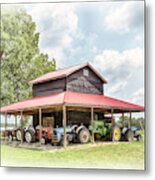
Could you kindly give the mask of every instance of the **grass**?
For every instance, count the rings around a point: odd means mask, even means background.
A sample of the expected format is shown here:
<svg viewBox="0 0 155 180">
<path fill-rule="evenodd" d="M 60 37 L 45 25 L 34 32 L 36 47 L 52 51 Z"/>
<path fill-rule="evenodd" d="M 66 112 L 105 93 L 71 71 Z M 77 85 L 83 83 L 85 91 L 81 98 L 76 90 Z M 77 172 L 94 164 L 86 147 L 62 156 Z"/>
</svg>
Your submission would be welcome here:
<svg viewBox="0 0 155 180">
<path fill-rule="evenodd" d="M 1 145 L 1 162 L 2 166 L 13 166 L 36 167 L 68 167 L 73 168 L 71 167 L 80 168 L 103 168 L 110 169 L 108 168 L 121 169 L 144 169 L 144 141 L 140 142 L 134 141 L 130 143 L 125 142 L 113 143 L 101 143 L 82 145 L 75 147 L 68 147 L 67 149 L 63 149 L 47 151 L 30 150 L 21 148 L 17 148 L 11 147 L 7 145 Z"/>
</svg>

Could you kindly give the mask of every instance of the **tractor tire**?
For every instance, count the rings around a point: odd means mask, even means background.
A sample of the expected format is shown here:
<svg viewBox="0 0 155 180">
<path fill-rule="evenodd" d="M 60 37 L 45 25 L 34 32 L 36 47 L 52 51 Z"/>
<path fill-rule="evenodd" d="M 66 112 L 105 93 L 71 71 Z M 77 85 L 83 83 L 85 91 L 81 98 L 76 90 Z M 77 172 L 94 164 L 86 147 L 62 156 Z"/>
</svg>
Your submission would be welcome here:
<svg viewBox="0 0 155 180">
<path fill-rule="evenodd" d="M 13 141 L 13 137 L 12 134 L 9 134 L 8 137 L 8 142 L 12 143 L 11 142 Z"/>
<path fill-rule="evenodd" d="M 98 133 L 97 133 L 93 136 L 95 136 L 95 140 L 101 140 L 102 138 L 102 136 Z"/>
<path fill-rule="evenodd" d="M 115 126 L 113 130 L 113 141 L 117 141 L 116 142 L 120 141 L 121 137 L 121 129 L 117 126 Z"/>
<path fill-rule="evenodd" d="M 17 129 L 16 132 L 16 139 L 17 141 L 21 141 L 22 135 L 21 129 Z"/>
<path fill-rule="evenodd" d="M 33 130 L 29 129 L 25 132 L 25 139 L 27 143 L 31 143 L 35 141 L 35 135 Z"/>
<path fill-rule="evenodd" d="M 45 143 L 47 142 L 45 137 L 41 137 L 40 143 L 43 145 L 47 144 Z"/>
<path fill-rule="evenodd" d="M 88 130 L 89 129 L 84 128 L 82 129 L 81 129 L 78 135 L 78 140 L 79 138 L 80 143 L 84 144 L 88 142 L 89 142 L 90 138 L 90 134 Z"/>
<path fill-rule="evenodd" d="M 142 141 L 142 137 L 139 133 L 139 135 L 137 135 L 136 139 L 137 137 L 137 141 L 141 142 Z"/>
<path fill-rule="evenodd" d="M 133 131 L 130 129 L 129 128 L 125 134 L 125 140 L 129 142 L 133 141 L 134 137 Z"/>
</svg>

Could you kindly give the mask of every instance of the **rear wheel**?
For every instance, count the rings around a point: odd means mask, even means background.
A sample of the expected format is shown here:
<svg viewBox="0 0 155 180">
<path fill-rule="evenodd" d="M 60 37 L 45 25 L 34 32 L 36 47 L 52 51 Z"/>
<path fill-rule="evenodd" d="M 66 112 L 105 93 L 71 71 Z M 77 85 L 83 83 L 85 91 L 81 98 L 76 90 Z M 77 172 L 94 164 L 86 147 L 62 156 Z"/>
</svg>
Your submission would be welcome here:
<svg viewBox="0 0 155 180">
<path fill-rule="evenodd" d="M 127 132 L 125 134 L 125 140 L 129 142 L 133 141 L 134 135 L 132 130 L 131 129 L 127 130 Z"/>
<path fill-rule="evenodd" d="M 115 128 L 114 126 L 113 133 L 113 140 L 115 141 L 119 141 L 121 138 L 121 132 L 120 128 L 116 126 Z"/>
<path fill-rule="evenodd" d="M 83 144 L 88 142 L 90 138 L 90 134 L 88 130 L 85 128 L 84 128 L 80 131 L 79 135 L 79 139 L 80 143 L 84 143 Z"/>
<path fill-rule="evenodd" d="M 138 142 L 142 141 L 142 137 L 139 133 L 139 135 L 137 135 L 137 141 L 140 141 Z"/>
</svg>

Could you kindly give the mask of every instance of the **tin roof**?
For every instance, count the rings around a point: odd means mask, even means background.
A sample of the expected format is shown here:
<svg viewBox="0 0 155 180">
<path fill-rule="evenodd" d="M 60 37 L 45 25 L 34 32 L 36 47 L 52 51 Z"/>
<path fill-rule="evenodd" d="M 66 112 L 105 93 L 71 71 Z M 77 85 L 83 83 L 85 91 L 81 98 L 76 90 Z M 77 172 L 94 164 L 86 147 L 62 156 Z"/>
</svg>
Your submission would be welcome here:
<svg viewBox="0 0 155 180">
<path fill-rule="evenodd" d="M 76 92 L 62 92 L 58 93 L 35 97 L 33 97 L 29 99 L 15 103 L 7 106 L 1 107 L 0 111 L 3 113 L 7 112 L 9 113 L 22 110 L 27 110 L 32 108 L 36 109 L 40 107 L 50 106 L 54 105 L 54 106 L 58 105 L 62 105 L 64 104 L 72 106 L 72 105 L 84 107 L 89 107 L 93 106 L 96 107 L 120 109 L 129 110 L 137 112 L 140 111 L 144 111 L 144 107 L 139 105 L 134 104 L 124 101 L 116 99 L 111 97 L 100 95 L 88 94 L 84 94 Z"/>
<path fill-rule="evenodd" d="M 88 63 L 84 64 L 82 64 L 67 68 L 54 71 L 43 75 L 39 77 L 38 78 L 31 81 L 29 82 L 33 84 L 34 84 L 43 82 L 51 80 L 54 80 L 60 78 L 66 77 L 75 72 L 85 67 L 89 67 L 103 82 L 103 83 L 107 83 L 107 81 L 101 76 L 103 75 L 101 75 Z"/>
</svg>

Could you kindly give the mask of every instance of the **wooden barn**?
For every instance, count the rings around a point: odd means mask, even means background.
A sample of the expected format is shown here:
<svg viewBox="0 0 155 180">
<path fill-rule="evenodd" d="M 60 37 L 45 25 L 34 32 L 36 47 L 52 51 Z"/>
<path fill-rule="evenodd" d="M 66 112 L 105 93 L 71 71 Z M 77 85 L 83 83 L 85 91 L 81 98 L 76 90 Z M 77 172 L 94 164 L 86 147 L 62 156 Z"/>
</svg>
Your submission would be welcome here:
<svg viewBox="0 0 155 180">
<path fill-rule="evenodd" d="M 29 115 L 33 116 L 33 125 L 34 127 L 38 125 L 55 127 L 59 126 L 64 128 L 64 134 L 66 134 L 66 126 L 76 124 L 84 124 L 86 127 L 93 123 L 94 120 L 103 120 L 107 114 L 110 115 L 112 124 L 114 127 L 115 123 L 113 117 L 115 113 L 121 113 L 123 118 L 125 113 L 129 113 L 130 117 L 130 127 L 131 125 L 131 116 L 132 112 L 140 112 L 144 111 L 144 107 L 134 104 L 106 96 L 104 91 L 104 87 L 107 82 L 89 63 L 80 65 L 63 69 L 48 73 L 31 81 L 32 86 L 33 96 L 29 99 L 12 104 L 1 108 L 1 114 L 5 114 L 5 123 L 7 127 L 7 115 L 21 116 L 21 123 L 23 120 L 24 116 Z M 92 133 L 92 141 L 94 141 L 93 132 Z M 65 142 L 63 146 L 66 146 Z"/>
</svg>

